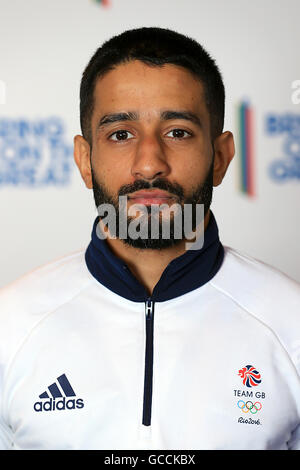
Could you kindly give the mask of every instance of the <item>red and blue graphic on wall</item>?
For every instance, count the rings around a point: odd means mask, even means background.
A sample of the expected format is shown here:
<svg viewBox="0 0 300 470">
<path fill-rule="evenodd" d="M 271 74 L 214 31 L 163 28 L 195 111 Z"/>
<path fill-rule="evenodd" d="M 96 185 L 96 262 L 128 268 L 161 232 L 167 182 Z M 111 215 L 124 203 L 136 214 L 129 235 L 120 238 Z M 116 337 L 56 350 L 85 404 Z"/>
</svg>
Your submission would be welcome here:
<svg viewBox="0 0 300 470">
<path fill-rule="evenodd" d="M 245 194 L 252 197 L 255 195 L 255 189 L 254 148 L 254 111 L 252 106 L 248 102 L 244 101 L 239 104 L 238 108 L 239 136 L 239 150 L 240 172 L 240 190 Z"/>
<path fill-rule="evenodd" d="M 109 6 L 110 6 L 110 0 L 93 0 L 97 2 L 95 3 L 100 3 L 101 5 L 106 7 Z"/>
<path fill-rule="evenodd" d="M 253 386 L 258 386 L 261 382 L 261 377 L 260 373 L 256 370 L 254 366 L 250 365 L 246 365 L 246 366 L 241 369 L 240 369 L 238 374 L 243 380 L 243 385 L 245 385 L 250 388 Z"/>
</svg>

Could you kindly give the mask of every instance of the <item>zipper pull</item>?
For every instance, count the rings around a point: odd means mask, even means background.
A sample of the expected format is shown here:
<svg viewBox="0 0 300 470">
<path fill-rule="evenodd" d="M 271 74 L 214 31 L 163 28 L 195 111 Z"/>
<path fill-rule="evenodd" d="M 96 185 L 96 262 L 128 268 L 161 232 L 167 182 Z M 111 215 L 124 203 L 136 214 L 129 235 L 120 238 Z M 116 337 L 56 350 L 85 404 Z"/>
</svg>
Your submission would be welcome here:
<svg viewBox="0 0 300 470">
<path fill-rule="evenodd" d="M 147 319 L 151 319 L 153 315 L 153 306 L 154 302 L 149 298 L 150 299 L 147 299 L 145 307 L 146 311 L 146 317 Z"/>
</svg>

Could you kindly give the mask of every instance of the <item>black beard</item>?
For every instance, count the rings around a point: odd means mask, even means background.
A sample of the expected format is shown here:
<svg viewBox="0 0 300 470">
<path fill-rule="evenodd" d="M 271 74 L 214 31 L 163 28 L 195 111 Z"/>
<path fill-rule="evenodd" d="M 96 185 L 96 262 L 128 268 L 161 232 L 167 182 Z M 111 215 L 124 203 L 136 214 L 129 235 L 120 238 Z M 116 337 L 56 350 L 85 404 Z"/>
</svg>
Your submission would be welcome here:
<svg viewBox="0 0 300 470">
<path fill-rule="evenodd" d="M 118 197 L 128 195 L 139 190 L 155 188 L 166 191 L 176 198 L 176 203 L 181 205 L 182 209 L 178 216 L 181 220 L 182 231 L 179 237 L 175 236 L 176 216 L 173 216 L 170 220 L 170 236 L 167 238 L 163 237 L 163 229 L 161 220 L 159 223 L 159 238 L 151 238 L 151 224 L 148 222 L 148 237 L 145 238 L 139 237 L 135 239 L 131 238 L 128 233 L 128 228 L 134 217 L 127 216 L 127 238 L 121 238 L 126 245 L 141 249 L 162 249 L 171 247 L 179 244 L 185 237 L 183 232 L 184 204 L 190 204 L 192 208 L 192 230 L 194 231 L 196 227 L 196 204 L 204 204 L 204 218 L 207 213 L 211 205 L 213 188 L 213 175 L 214 159 L 212 159 L 212 163 L 205 179 L 195 190 L 190 197 L 184 198 L 184 192 L 182 187 L 177 183 L 171 183 L 162 178 L 158 178 L 152 183 L 142 180 L 137 180 L 132 184 L 124 185 L 119 189 Z M 91 168 L 94 198 L 97 209 L 101 204 L 111 204 L 114 208 L 116 212 L 116 233 L 111 233 L 111 236 L 115 236 L 119 238 L 119 217 L 120 213 L 119 208 L 119 201 L 110 195 L 104 186 L 97 182 L 92 167 Z M 150 218 L 151 206 L 146 206 L 148 213 L 148 219 Z"/>
</svg>

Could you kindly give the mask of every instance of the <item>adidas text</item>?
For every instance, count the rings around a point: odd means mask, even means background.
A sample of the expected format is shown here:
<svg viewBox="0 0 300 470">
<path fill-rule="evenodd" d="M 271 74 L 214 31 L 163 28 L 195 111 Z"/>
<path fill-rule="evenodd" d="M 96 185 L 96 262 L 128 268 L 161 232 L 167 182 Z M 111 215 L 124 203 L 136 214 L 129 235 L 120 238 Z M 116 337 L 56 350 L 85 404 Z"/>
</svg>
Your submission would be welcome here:
<svg viewBox="0 0 300 470">
<path fill-rule="evenodd" d="M 79 409 L 84 407 L 84 404 L 83 399 L 70 399 L 66 400 L 65 396 L 63 398 L 56 401 L 55 399 L 50 398 L 49 400 L 43 401 L 39 401 L 35 402 L 33 407 L 36 412 L 62 410 L 69 409 L 67 410 L 75 409 L 75 408 Z"/>
</svg>

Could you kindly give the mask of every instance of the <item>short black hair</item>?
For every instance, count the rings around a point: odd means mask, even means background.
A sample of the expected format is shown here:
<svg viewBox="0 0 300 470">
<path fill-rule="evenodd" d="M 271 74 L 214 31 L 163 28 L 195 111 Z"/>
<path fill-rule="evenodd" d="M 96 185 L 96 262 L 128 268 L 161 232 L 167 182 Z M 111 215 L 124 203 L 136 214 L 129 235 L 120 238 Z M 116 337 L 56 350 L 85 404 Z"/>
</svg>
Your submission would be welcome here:
<svg viewBox="0 0 300 470">
<path fill-rule="evenodd" d="M 196 40 L 182 34 L 169 29 L 154 27 L 144 27 L 136 29 L 128 30 L 104 42 L 102 46 L 97 49 L 83 72 L 80 89 L 80 122 L 83 137 L 91 144 L 92 142 L 91 121 L 94 103 L 94 91 L 97 79 L 117 66 L 135 60 L 139 60 L 150 66 L 161 66 L 165 64 L 171 64 L 181 66 L 187 69 L 202 82 L 204 89 L 206 103 L 210 117 L 211 135 L 213 139 L 222 133 L 224 122 L 225 96 L 224 86 L 221 74 L 214 60 Z"/>
</svg>

